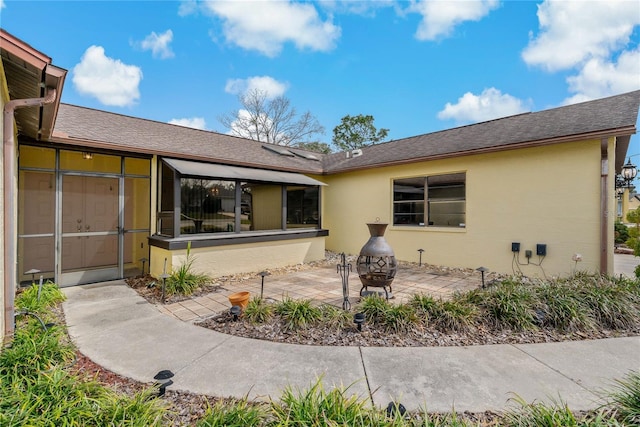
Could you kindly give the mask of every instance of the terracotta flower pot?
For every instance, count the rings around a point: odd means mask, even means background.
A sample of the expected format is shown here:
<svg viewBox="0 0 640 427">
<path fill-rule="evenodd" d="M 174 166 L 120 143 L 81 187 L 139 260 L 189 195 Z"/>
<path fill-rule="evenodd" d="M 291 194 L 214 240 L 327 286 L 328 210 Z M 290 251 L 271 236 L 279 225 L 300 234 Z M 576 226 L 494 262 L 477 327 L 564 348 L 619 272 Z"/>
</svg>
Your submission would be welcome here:
<svg viewBox="0 0 640 427">
<path fill-rule="evenodd" d="M 250 296 L 250 292 L 246 291 L 243 291 L 241 292 L 234 293 L 229 295 L 228 298 L 232 306 L 236 305 L 241 307 L 243 311 L 245 309 L 249 301 Z"/>
</svg>

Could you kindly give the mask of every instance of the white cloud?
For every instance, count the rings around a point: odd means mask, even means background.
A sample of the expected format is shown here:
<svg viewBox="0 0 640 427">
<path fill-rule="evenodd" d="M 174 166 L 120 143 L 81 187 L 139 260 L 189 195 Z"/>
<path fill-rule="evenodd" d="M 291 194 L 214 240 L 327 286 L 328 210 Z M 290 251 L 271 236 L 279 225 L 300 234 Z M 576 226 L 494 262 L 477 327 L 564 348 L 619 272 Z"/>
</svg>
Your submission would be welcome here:
<svg viewBox="0 0 640 427">
<path fill-rule="evenodd" d="M 434 40 L 440 37 L 445 37 L 450 35 L 455 27 L 465 21 L 478 21 L 489 13 L 493 9 L 497 8 L 499 4 L 498 0 L 432 0 L 413 3 L 409 9 L 410 12 L 416 12 L 422 15 L 422 20 L 419 25 L 415 35 L 418 40 Z"/>
<path fill-rule="evenodd" d="M 628 43 L 634 27 L 640 24 L 640 2 L 627 0 L 577 1 L 545 0 L 538 8 L 539 34 L 530 40 L 529 44 L 521 54 L 526 64 L 539 66 L 551 71 L 571 68 L 595 57 L 607 57 L 612 52 L 622 49 Z"/>
<path fill-rule="evenodd" d="M 228 79 L 225 88 L 225 92 L 236 95 L 242 95 L 257 90 L 266 94 L 267 99 L 272 99 L 283 95 L 289 87 L 287 83 L 280 82 L 273 78 L 268 76 L 255 76 L 244 79 Z"/>
<path fill-rule="evenodd" d="M 76 89 L 80 94 L 91 96 L 96 98 L 105 105 L 116 106 L 131 106 L 140 98 L 139 84 L 143 77 L 142 71 L 138 66 L 124 64 L 119 60 L 107 57 L 103 47 L 93 45 L 86 50 L 80 61 L 73 69 L 73 82 Z"/>
<path fill-rule="evenodd" d="M 223 21 L 223 31 L 227 41 L 249 50 L 256 50 L 269 57 L 273 57 L 279 54 L 285 43 L 291 42 L 299 49 L 307 49 L 319 51 L 328 51 L 334 48 L 335 44 L 341 33 L 340 28 L 334 25 L 330 19 L 322 21 L 313 5 L 308 3 L 294 3 L 286 1 L 254 1 L 250 2 L 238 1 L 215 1 L 204 4 L 206 8 Z"/>
<path fill-rule="evenodd" d="M 453 119 L 459 123 L 468 123 L 485 121 L 521 113 L 528 111 L 529 101 L 525 102 L 508 94 L 502 94 L 500 90 L 492 87 L 484 90 L 480 95 L 475 95 L 470 92 L 465 93 L 456 104 L 447 103 L 442 111 L 438 112 L 437 117 L 442 120 Z"/>
<path fill-rule="evenodd" d="M 193 128 L 202 130 L 206 130 L 206 123 L 204 118 L 200 117 L 195 117 L 191 118 L 171 119 L 168 123 L 181 126 Z"/>
<path fill-rule="evenodd" d="M 173 37 L 173 31 L 170 29 L 161 34 L 156 34 L 155 32 L 151 32 L 143 41 L 139 43 L 142 50 L 151 50 L 154 58 L 168 59 L 174 57 L 174 54 L 169 45 L 172 41 Z"/>
<path fill-rule="evenodd" d="M 178 15 L 181 16 L 186 16 L 194 13 L 198 10 L 198 6 L 196 1 L 194 0 L 182 0 L 184 1 L 180 1 L 180 3 L 178 11 Z"/>
<path fill-rule="evenodd" d="M 588 61 L 581 70 L 579 74 L 567 78 L 570 92 L 575 93 L 574 95 L 564 101 L 564 104 L 570 104 L 609 96 L 632 91 L 640 89 L 640 48 L 635 50 L 623 52 L 618 58 L 617 63 L 609 62 L 598 58 L 594 58 Z"/>
</svg>

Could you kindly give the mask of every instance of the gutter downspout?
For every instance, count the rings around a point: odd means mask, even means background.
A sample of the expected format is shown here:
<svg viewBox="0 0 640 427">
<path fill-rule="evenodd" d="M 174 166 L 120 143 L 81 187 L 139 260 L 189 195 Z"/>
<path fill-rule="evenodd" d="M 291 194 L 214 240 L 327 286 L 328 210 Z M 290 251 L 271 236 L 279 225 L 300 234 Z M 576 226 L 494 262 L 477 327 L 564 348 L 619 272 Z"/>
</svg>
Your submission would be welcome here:
<svg viewBox="0 0 640 427">
<path fill-rule="evenodd" d="M 3 167 L 4 237 L 4 291 L 5 339 L 12 339 L 15 327 L 14 311 L 15 289 L 17 278 L 17 243 L 16 208 L 14 198 L 16 192 L 15 167 L 15 137 L 14 116 L 15 110 L 19 108 L 37 106 L 41 107 L 52 103 L 56 100 L 57 92 L 55 88 L 49 88 L 46 96 L 42 98 L 15 99 L 8 102 L 4 105 L 3 118 Z"/>
</svg>

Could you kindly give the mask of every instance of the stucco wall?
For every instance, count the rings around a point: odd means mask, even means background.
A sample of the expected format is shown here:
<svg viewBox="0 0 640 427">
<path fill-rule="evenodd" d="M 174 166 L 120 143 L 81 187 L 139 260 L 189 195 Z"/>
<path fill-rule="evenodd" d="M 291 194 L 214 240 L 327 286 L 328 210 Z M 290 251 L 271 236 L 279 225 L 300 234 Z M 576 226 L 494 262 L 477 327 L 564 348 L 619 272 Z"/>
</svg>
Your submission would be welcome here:
<svg viewBox="0 0 640 427">
<path fill-rule="evenodd" d="M 520 272 L 532 276 L 568 275 L 574 270 L 598 271 L 600 258 L 600 141 L 595 140 L 448 159 L 326 176 L 328 186 L 323 189 L 324 227 L 331 230 L 326 242 L 327 250 L 357 254 L 369 236 L 366 224 L 379 218 L 381 222 L 390 222 L 386 235 L 399 260 L 417 262 L 420 248 L 424 249 L 423 262 L 445 266 L 475 268 L 483 266 L 492 271 L 507 273 Z M 408 177 L 466 172 L 466 228 L 409 227 L 392 225 L 393 179 Z M 535 251 L 538 243 L 547 245 L 547 255 L 540 266 L 526 264 L 525 250 L 533 250 L 532 264 L 541 262 Z M 513 262 L 511 242 L 519 242 L 521 246 L 519 270 Z M 582 254 L 582 261 L 577 266 L 571 257 L 576 253 Z"/>
<path fill-rule="evenodd" d="M 193 266 L 194 271 L 207 274 L 213 277 L 218 277 L 232 274 L 257 272 L 271 268 L 275 268 L 323 259 L 325 255 L 325 237 L 289 240 L 259 243 L 220 246 L 216 247 L 191 249 L 191 253 L 195 259 Z M 163 274 L 164 259 L 167 258 L 167 273 L 170 274 L 172 267 L 179 267 L 186 257 L 186 250 L 169 251 L 155 247 L 151 247 L 151 273 L 155 278 Z"/>
</svg>

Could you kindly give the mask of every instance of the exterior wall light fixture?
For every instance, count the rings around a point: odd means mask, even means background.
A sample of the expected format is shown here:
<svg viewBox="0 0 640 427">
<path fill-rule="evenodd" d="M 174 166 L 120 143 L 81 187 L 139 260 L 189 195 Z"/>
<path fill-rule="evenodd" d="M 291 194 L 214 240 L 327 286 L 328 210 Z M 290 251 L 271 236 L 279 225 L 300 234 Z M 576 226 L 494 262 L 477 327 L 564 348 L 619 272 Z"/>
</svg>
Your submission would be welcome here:
<svg viewBox="0 0 640 427">
<path fill-rule="evenodd" d="M 82 152 L 82 158 L 86 160 L 91 160 L 93 157 L 93 153 L 89 152 Z"/>
<path fill-rule="evenodd" d="M 622 169 L 621 174 L 624 179 L 625 180 L 627 185 L 630 186 L 630 185 L 633 180 L 637 175 L 637 170 L 636 166 L 631 163 L 629 157 L 626 164 L 622 166 Z"/>
</svg>

